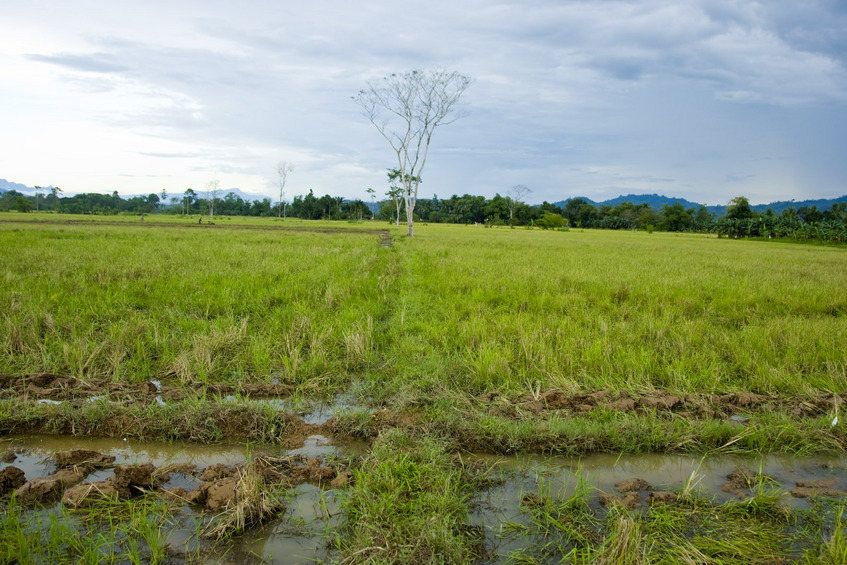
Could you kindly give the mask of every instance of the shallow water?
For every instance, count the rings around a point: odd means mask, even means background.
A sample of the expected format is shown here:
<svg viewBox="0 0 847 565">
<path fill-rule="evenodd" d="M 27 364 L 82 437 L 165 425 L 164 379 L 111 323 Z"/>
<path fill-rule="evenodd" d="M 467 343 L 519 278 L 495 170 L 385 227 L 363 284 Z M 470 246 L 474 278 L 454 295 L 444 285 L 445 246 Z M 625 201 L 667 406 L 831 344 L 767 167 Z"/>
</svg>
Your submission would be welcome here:
<svg viewBox="0 0 847 565">
<path fill-rule="evenodd" d="M 701 457 L 675 454 L 650 454 L 630 455 L 593 454 L 580 457 L 512 457 L 472 455 L 469 460 L 490 466 L 499 483 L 476 496 L 473 502 L 472 523 L 484 527 L 487 549 L 493 553 L 490 563 L 507 563 L 509 553 L 528 546 L 528 539 L 508 535 L 507 524 L 529 524 L 529 517 L 520 509 L 523 495 L 544 493 L 554 499 L 565 499 L 572 495 L 580 479 L 593 488 L 590 505 L 600 510 L 597 495 L 599 491 L 620 495 L 614 484 L 633 478 L 643 479 L 656 490 L 680 491 L 691 481 L 696 492 L 718 504 L 738 498 L 736 494 L 722 490 L 728 475 L 741 468 L 770 477 L 783 492 L 782 503 L 789 508 L 804 510 L 811 506 L 811 498 L 794 498 L 789 491 L 800 481 L 834 480 L 832 489 L 847 490 L 847 456 L 824 456 L 797 458 L 785 455 Z"/>
<path fill-rule="evenodd" d="M 247 444 L 243 442 L 220 443 L 211 445 L 182 442 L 163 443 L 109 438 L 85 438 L 62 436 L 12 436 L 0 439 L 0 454 L 11 447 L 18 453 L 14 461 L 0 464 L 0 470 L 13 465 L 24 471 L 27 480 L 52 473 L 57 468 L 52 459 L 54 452 L 75 449 L 92 450 L 115 457 L 115 465 L 151 462 L 157 467 L 170 463 L 193 463 L 200 469 L 219 463 L 229 465 L 245 462 L 248 458 L 265 455 L 277 457 L 295 456 L 326 458 L 344 454 L 356 455 L 363 452 L 365 445 L 361 443 L 346 443 L 340 446 L 331 444 L 328 438 L 316 435 L 308 437 L 301 448 L 285 449 L 279 446 Z M 340 519 L 338 493 L 309 484 L 302 484 L 289 491 L 286 497 L 286 510 L 281 518 L 270 522 L 261 528 L 254 529 L 217 549 L 206 547 L 203 557 L 191 562 L 208 563 L 271 563 L 290 564 L 309 563 L 330 558 L 325 533 L 336 528 Z M 171 547 L 193 550 L 197 544 L 196 538 L 198 514 L 186 506 L 176 514 L 176 524 L 168 530 L 167 539 Z M 189 491 L 201 484 L 196 477 L 171 472 L 171 480 L 163 486 L 169 488 L 180 486 Z M 113 475 L 112 469 L 94 471 L 85 478 L 86 482 L 102 481 Z M 54 512 L 60 507 L 57 503 L 47 511 Z"/>
<path fill-rule="evenodd" d="M 771 477 L 784 493 L 783 502 L 788 508 L 809 509 L 810 499 L 793 497 L 788 493 L 800 481 L 832 480 L 831 488 L 847 491 L 847 456 L 825 456 L 798 458 L 780 455 L 703 457 L 661 454 L 627 455 L 594 454 L 576 458 L 530 456 L 514 457 L 467 455 L 466 460 L 489 468 L 495 485 L 474 496 L 470 521 L 484 529 L 491 563 L 506 563 L 510 553 L 527 545 L 529 540 L 507 535 L 507 523 L 527 524 L 529 518 L 521 509 L 521 500 L 526 493 L 543 493 L 554 498 L 568 498 L 580 479 L 593 487 L 591 504 L 598 508 L 597 491 L 616 493 L 615 484 L 625 479 L 641 478 L 657 490 L 679 491 L 690 481 L 701 495 L 720 503 L 736 498 L 735 494 L 721 491 L 728 475 L 741 468 Z M 361 456 L 368 447 L 363 443 L 332 444 L 325 436 L 315 435 L 307 438 L 302 447 L 289 450 L 278 446 L 228 442 L 209 445 L 183 442 L 166 443 L 104 438 L 85 438 L 61 436 L 13 436 L 0 438 L 0 454 L 12 446 L 18 454 L 14 461 L 0 464 L 0 469 L 13 465 L 23 470 L 28 480 L 55 471 L 52 453 L 72 449 L 87 449 L 114 456 L 116 464 L 151 462 L 158 467 L 168 463 L 193 463 L 200 469 L 218 463 L 229 465 L 262 455 L 278 457 L 297 455 L 306 457 Z M 312 563 L 334 557 L 328 548 L 340 523 L 340 491 L 324 490 L 312 484 L 303 484 L 288 492 L 284 516 L 225 544 L 225 549 L 208 552 L 199 563 Z M 168 532 L 168 541 L 174 547 L 196 547 L 197 514 L 187 506 L 177 515 L 177 522 Z M 193 477 L 173 472 L 168 487 L 181 486 L 187 490 L 195 488 L 199 482 Z M 100 470 L 88 476 L 85 481 L 103 480 L 112 475 L 112 470 Z"/>
</svg>

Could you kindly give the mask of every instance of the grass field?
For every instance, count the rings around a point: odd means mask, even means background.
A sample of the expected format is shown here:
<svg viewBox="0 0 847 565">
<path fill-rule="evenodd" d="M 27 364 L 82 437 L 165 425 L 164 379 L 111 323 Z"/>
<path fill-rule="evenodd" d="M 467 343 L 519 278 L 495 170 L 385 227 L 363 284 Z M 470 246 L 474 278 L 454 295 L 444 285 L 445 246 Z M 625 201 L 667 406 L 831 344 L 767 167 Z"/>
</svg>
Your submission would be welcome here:
<svg viewBox="0 0 847 565">
<path fill-rule="evenodd" d="M 845 426 L 832 424 L 847 389 L 847 248 L 722 239 L 698 235 L 589 230 L 551 231 L 419 224 L 413 239 L 388 224 L 307 222 L 298 220 L 217 218 L 214 225 L 197 225 L 195 217 L 99 218 L 9 213 L 0 215 L 0 370 L 9 387 L 0 398 L 0 433 L 44 432 L 203 440 L 245 436 L 271 442 L 295 431 L 298 418 L 251 399 L 247 385 L 281 385 L 294 399 L 330 399 L 342 394 L 346 404 L 325 427 L 335 435 L 376 441 L 346 505 L 349 534 L 339 545 L 344 556 L 366 556 L 374 562 L 437 561 L 433 556 L 467 559 L 481 555 L 460 525 L 467 514 L 468 486 L 451 462 L 450 451 L 513 453 L 660 452 L 736 452 L 839 453 L 847 446 Z M 38 404 L 38 391 L 19 378 L 49 372 L 66 378 L 65 386 L 134 387 L 153 380 L 176 392 L 169 402 Z M 455 493 L 448 530 L 425 530 L 441 541 L 409 553 L 372 550 L 422 530 L 421 497 L 440 489 Z M 439 479 L 403 500 L 386 502 L 382 519 L 373 508 L 391 481 L 416 467 Z M 584 554 L 609 553 L 624 528 L 647 540 L 663 527 L 622 514 L 609 517 L 609 538 Z M 383 519 L 404 509 L 410 518 L 388 534 Z M 402 458 L 397 452 L 419 442 L 421 451 Z M 381 230 L 392 234 L 393 246 L 381 246 Z M 434 508 L 449 501 L 426 499 Z M 215 391 L 233 390 L 234 399 Z"/>
</svg>

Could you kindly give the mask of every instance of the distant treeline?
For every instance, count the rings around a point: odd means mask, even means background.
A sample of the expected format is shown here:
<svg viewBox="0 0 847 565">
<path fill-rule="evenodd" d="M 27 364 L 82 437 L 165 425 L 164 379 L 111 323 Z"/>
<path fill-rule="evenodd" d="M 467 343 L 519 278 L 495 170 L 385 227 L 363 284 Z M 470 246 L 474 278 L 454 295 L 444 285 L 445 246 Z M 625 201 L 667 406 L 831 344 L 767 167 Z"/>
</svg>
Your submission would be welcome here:
<svg viewBox="0 0 847 565">
<path fill-rule="evenodd" d="M 646 203 L 636 204 L 625 202 L 615 205 L 594 205 L 581 199 L 568 200 L 562 206 L 545 202 L 539 205 L 529 205 L 498 194 L 491 198 L 467 195 L 443 199 L 419 199 L 415 208 L 415 220 L 420 222 L 538 227 L 544 229 L 588 228 L 713 233 L 733 238 L 746 237 L 813 239 L 832 241 L 847 241 L 847 202 L 835 202 L 829 210 L 819 210 L 813 205 L 786 209 L 777 214 L 769 209 L 762 213 L 754 211 L 746 197 L 737 197 L 730 202 L 725 215 L 717 218 L 704 206 L 686 207 L 679 202 L 656 209 Z M 26 212 L 38 209 L 71 214 L 209 214 L 231 216 L 281 216 L 305 219 L 362 220 L 372 218 L 387 221 L 396 220 L 397 201 L 379 201 L 376 214 L 366 202 L 327 195 L 316 197 L 311 190 L 306 196 L 296 196 L 291 203 L 273 204 L 270 199 L 250 201 L 230 192 L 222 198 L 203 198 L 190 189 L 178 197 L 154 194 L 123 199 L 116 192 L 110 195 L 91 193 L 62 197 L 60 189 L 52 189 L 49 193 L 35 197 L 11 191 L 0 194 L 0 210 Z M 401 207 L 399 222 L 406 221 Z"/>
</svg>

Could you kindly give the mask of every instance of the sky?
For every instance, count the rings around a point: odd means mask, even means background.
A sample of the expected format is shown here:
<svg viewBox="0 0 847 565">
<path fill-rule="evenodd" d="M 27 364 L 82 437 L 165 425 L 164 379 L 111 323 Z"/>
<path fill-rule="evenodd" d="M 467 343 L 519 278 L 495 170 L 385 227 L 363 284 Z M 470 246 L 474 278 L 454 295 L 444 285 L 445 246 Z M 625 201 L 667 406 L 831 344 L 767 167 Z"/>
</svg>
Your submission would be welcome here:
<svg viewBox="0 0 847 565">
<path fill-rule="evenodd" d="M 397 166 L 395 154 L 351 98 L 362 89 L 392 73 L 432 69 L 458 71 L 474 80 L 461 99 L 463 117 L 435 131 L 419 197 L 505 194 L 517 183 L 530 188 L 530 204 L 582 196 L 597 201 L 629 194 L 664 194 L 706 204 L 723 204 L 740 195 L 756 204 L 782 200 L 838 197 L 847 193 L 847 4 L 842 0 L 565 1 L 558 0 L 386 2 L 308 1 L 0 0 L 0 178 L 30 186 L 59 186 L 67 192 L 180 195 L 189 187 L 201 192 L 215 179 L 224 187 L 279 199 L 276 164 L 284 160 L 293 166 L 285 187 L 286 199 L 309 192 L 367 200 L 371 186 L 381 195 L 388 189 L 386 169 Z"/>
</svg>

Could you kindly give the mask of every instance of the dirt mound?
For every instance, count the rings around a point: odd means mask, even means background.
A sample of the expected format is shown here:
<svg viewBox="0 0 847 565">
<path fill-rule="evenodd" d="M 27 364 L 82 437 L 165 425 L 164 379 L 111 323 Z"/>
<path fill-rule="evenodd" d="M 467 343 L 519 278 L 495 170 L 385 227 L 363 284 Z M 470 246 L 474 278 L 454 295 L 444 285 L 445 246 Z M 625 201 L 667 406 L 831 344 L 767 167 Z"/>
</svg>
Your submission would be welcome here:
<svg viewBox="0 0 847 565">
<path fill-rule="evenodd" d="M 0 471 L 0 496 L 4 496 L 9 493 L 22 486 L 26 482 L 24 472 L 20 469 L 14 466 L 10 466 Z"/>
<path fill-rule="evenodd" d="M 19 487 L 14 491 L 15 498 L 18 503 L 26 504 L 40 502 L 47 502 L 57 500 L 61 497 L 63 489 L 63 483 L 58 479 L 46 477 L 41 477 L 30 480 Z"/>
<path fill-rule="evenodd" d="M 121 498 L 121 491 L 113 484 L 107 481 L 101 481 L 103 482 L 89 483 L 78 485 L 67 490 L 62 497 L 62 502 L 66 507 L 73 508 L 86 508 L 98 502 L 110 500 L 114 501 Z"/>
<path fill-rule="evenodd" d="M 202 482 L 211 482 L 234 476 L 237 471 L 236 467 L 231 467 L 219 462 L 218 464 L 214 464 L 207 467 L 200 473 L 199 478 Z"/>
<path fill-rule="evenodd" d="M 173 386 L 151 381 L 138 384 L 118 383 L 96 378 L 84 379 L 49 373 L 37 373 L 20 377 L 0 374 L 0 397 L 20 397 L 61 401 L 65 400 L 101 398 L 128 404 L 139 403 L 148 404 L 155 401 L 158 396 L 163 400 L 183 400 L 188 396 L 197 397 L 208 395 L 224 396 L 238 394 L 246 397 L 269 398 L 283 398 L 289 396 L 293 390 L 293 386 L 276 383 L 241 383 L 236 386 L 223 384 L 209 385 L 202 383 L 179 383 Z"/>
<path fill-rule="evenodd" d="M 734 494 L 739 498 L 745 498 L 753 495 L 753 490 L 763 483 L 775 483 L 776 481 L 771 477 L 745 469 L 740 468 L 727 476 L 727 480 L 722 487 L 723 492 Z"/>
<path fill-rule="evenodd" d="M 55 471 L 54 473 L 50 475 L 50 478 L 60 481 L 63 487 L 65 488 L 78 483 L 85 479 L 92 469 L 85 467 L 66 467 Z"/>
<path fill-rule="evenodd" d="M 116 457 L 104 455 L 96 451 L 78 449 L 54 453 L 53 458 L 58 468 L 76 466 L 99 468 L 106 467 L 114 463 Z"/>
<path fill-rule="evenodd" d="M 629 492 L 622 498 L 612 494 L 601 492 L 598 497 L 600 504 L 604 507 L 609 508 L 616 505 L 620 506 L 629 510 L 633 510 L 639 506 L 641 502 L 639 492 Z"/>
<path fill-rule="evenodd" d="M 113 476 L 103 481 L 78 485 L 67 490 L 62 498 L 63 505 L 73 508 L 87 507 L 100 501 L 107 500 L 123 500 L 144 494 L 154 490 L 158 487 L 157 479 L 154 475 L 155 469 L 154 465 L 150 462 L 137 465 L 120 465 L 115 467 Z"/>
<path fill-rule="evenodd" d="M 847 496 L 847 491 L 834 488 L 840 481 L 835 477 L 831 477 L 827 479 L 817 480 L 801 480 L 796 482 L 796 487 L 790 490 L 790 494 L 797 498 L 804 498 L 821 496 L 828 497 L 843 497 Z"/>
<path fill-rule="evenodd" d="M 237 493 L 238 479 L 234 477 L 229 477 L 213 482 L 205 483 L 198 488 L 199 494 L 197 498 L 197 502 L 205 505 L 210 511 L 220 511 L 235 503 Z"/>
<path fill-rule="evenodd" d="M 747 392 L 742 392 L 723 395 L 674 395 L 661 390 L 639 397 L 631 397 L 625 390 L 617 394 L 607 390 L 584 393 L 568 394 L 561 390 L 552 389 L 546 391 L 525 395 L 511 399 L 496 392 L 489 392 L 475 397 L 476 402 L 486 407 L 490 414 L 508 418 L 522 418 L 526 413 L 541 414 L 550 411 L 566 411 L 577 415 L 595 411 L 609 411 L 666 414 L 674 413 L 689 418 L 714 419 L 729 419 L 740 411 L 751 414 L 776 410 L 785 410 L 794 415 L 802 417 L 813 417 L 832 411 L 840 395 L 829 393 L 822 394 L 815 398 L 802 400 L 794 398 L 763 395 Z"/>
<path fill-rule="evenodd" d="M 638 478 L 633 478 L 616 483 L 615 488 L 622 493 L 628 493 L 648 490 L 652 490 L 652 488 L 645 480 Z"/>
<path fill-rule="evenodd" d="M 649 497 L 649 501 L 651 505 L 665 504 L 671 504 L 676 502 L 679 500 L 679 496 L 675 493 L 667 491 L 655 491 L 650 493 Z"/>
</svg>

